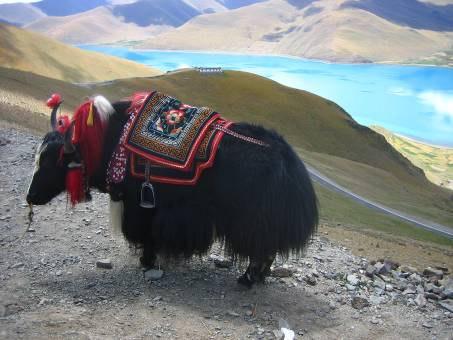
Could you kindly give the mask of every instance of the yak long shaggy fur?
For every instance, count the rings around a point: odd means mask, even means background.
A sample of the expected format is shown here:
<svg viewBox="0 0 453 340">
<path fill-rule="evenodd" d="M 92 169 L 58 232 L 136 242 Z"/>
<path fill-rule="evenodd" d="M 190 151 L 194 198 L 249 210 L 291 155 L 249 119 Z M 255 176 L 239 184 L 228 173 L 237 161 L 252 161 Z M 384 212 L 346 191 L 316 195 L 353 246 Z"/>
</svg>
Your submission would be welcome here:
<svg viewBox="0 0 453 340">
<path fill-rule="evenodd" d="M 263 281 L 276 255 L 287 256 L 291 253 L 299 253 L 303 250 L 318 224 L 317 198 L 305 166 L 287 142 L 277 133 L 258 126 L 245 123 L 234 123 L 230 129 L 237 133 L 260 140 L 268 146 L 257 145 L 227 134 L 221 140 L 213 166 L 205 170 L 196 185 L 190 186 L 153 183 L 156 195 L 156 207 L 150 210 L 140 207 L 140 196 L 142 181 L 132 177 L 129 172 L 122 183 L 107 187 L 106 180 L 107 168 L 128 117 L 127 112 L 132 102 L 126 101 L 113 103 L 114 113 L 108 104 L 99 98 L 98 102 L 103 108 L 97 108 L 106 120 L 107 127 L 102 144 L 102 155 L 97 169 L 90 178 L 90 186 L 109 193 L 112 200 L 118 203 L 120 216 L 112 223 L 119 222 L 125 238 L 143 249 L 142 265 L 153 266 L 157 255 L 176 257 L 206 254 L 215 240 L 222 242 L 227 252 L 236 260 L 250 260 L 247 270 L 237 281 L 249 287 L 255 282 Z M 43 139 L 38 158 L 41 165 L 35 172 L 27 194 L 27 203 L 32 204 L 45 204 L 65 189 L 65 180 L 70 164 L 88 157 L 99 159 L 90 149 L 71 146 L 71 129 L 64 134 L 54 128 Z"/>
<path fill-rule="evenodd" d="M 140 208 L 140 190 L 142 181 L 134 178 L 128 173 L 124 182 L 114 190 L 119 193 L 119 197 L 112 193 L 113 200 L 123 199 L 124 205 L 124 213 L 122 221 L 122 231 L 126 239 L 144 248 L 144 263 L 152 264 L 157 253 L 169 256 L 192 256 L 206 253 L 215 240 L 222 241 L 227 252 L 237 259 L 248 259 L 259 262 L 271 258 L 277 253 L 286 257 L 290 252 L 300 253 L 315 230 L 318 222 L 317 200 L 308 172 L 300 159 L 287 142 L 275 132 L 267 130 L 262 127 L 245 123 L 236 123 L 230 129 L 243 135 L 252 137 L 267 143 L 269 147 L 249 143 L 226 134 L 220 143 L 216 159 L 212 168 L 205 170 L 196 186 L 180 186 L 158 183 L 153 184 L 155 188 L 157 205 L 155 209 Z M 101 177 L 100 183 L 105 183 L 106 168 L 127 118 L 125 113 L 131 102 L 118 102 L 113 105 L 117 112 L 109 118 L 109 127 L 104 145 L 103 166 L 98 173 Z"/>
</svg>

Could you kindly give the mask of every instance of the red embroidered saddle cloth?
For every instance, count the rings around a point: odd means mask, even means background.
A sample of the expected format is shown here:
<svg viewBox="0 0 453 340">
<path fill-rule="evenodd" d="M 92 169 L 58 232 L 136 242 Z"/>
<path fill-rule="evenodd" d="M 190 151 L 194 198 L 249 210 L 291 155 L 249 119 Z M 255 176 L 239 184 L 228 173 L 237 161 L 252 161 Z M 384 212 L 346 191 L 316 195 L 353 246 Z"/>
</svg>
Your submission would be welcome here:
<svg viewBox="0 0 453 340">
<path fill-rule="evenodd" d="M 130 167 L 130 173 L 135 177 L 145 179 L 146 164 L 149 163 L 151 181 L 179 185 L 195 185 L 204 169 L 211 167 L 214 161 L 219 144 L 224 134 L 219 128 L 228 128 L 232 123 L 221 118 L 220 114 L 206 107 L 195 107 L 184 104 L 175 98 L 156 91 L 151 93 L 142 93 L 134 95 L 129 112 L 130 117 L 124 128 L 119 144 L 112 157 L 107 174 L 109 183 L 119 183 L 125 178 L 127 162 Z"/>
</svg>

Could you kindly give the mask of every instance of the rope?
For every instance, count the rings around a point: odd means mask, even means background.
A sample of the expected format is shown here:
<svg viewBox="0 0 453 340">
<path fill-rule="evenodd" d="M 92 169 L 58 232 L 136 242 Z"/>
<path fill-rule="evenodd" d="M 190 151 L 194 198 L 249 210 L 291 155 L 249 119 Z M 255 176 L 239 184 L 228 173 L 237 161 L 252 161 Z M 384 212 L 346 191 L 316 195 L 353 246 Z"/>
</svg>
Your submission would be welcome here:
<svg viewBox="0 0 453 340">
<path fill-rule="evenodd" d="M 222 125 L 217 124 L 213 124 L 213 129 L 221 131 L 227 134 L 232 136 L 250 143 L 256 144 L 262 146 L 269 147 L 270 145 L 264 142 L 257 139 L 240 134 L 222 126 Z"/>
</svg>

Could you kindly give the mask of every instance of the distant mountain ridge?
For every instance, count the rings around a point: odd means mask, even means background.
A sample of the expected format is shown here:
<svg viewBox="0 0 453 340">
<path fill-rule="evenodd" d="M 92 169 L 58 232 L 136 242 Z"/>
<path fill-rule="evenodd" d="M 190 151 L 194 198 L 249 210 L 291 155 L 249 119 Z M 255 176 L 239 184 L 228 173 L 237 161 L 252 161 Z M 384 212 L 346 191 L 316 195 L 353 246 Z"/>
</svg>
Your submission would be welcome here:
<svg viewBox="0 0 453 340">
<path fill-rule="evenodd" d="M 28 16 L 13 19 L 0 4 L 0 13 L 6 12 L 0 19 L 72 44 L 97 43 L 128 43 L 140 48 L 187 50 L 200 50 L 289 55 L 340 62 L 432 63 L 453 66 L 453 0 L 98 0 L 90 2 L 71 0 L 43 0 L 36 6 L 41 6 L 43 11 L 27 3 Z M 69 11 L 78 13 L 62 16 L 47 16 L 44 10 L 50 11 L 49 7 L 56 3 L 54 10 L 59 15 L 61 6 L 67 6 Z M 32 8 L 39 10 L 45 17 L 30 12 Z"/>
</svg>

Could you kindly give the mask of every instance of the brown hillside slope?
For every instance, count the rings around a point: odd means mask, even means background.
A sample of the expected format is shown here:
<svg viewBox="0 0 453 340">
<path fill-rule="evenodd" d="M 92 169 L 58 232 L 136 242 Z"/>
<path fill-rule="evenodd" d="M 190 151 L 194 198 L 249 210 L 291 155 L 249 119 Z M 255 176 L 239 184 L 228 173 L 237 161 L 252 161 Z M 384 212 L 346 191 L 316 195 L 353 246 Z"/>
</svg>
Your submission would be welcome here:
<svg viewBox="0 0 453 340">
<path fill-rule="evenodd" d="M 390 61 L 399 62 L 420 59 L 451 48 L 453 40 L 453 32 L 447 32 L 413 28 L 391 22 L 368 11 L 356 8 L 345 8 L 343 0 L 304 1 L 300 2 L 291 0 L 271 0 L 228 12 L 205 15 L 194 18 L 181 27 L 152 37 L 138 47 L 143 48 L 174 49 L 208 50 L 282 54 L 335 61 L 371 61 L 375 62 Z M 301 4 L 295 7 L 290 3 Z"/>
<path fill-rule="evenodd" d="M 0 66 L 31 72 L 52 78 L 75 82 L 100 81 L 119 78 L 142 76 L 153 76 L 161 73 L 160 71 L 135 63 L 112 57 L 105 56 L 98 53 L 83 51 L 77 48 L 63 44 L 45 37 L 39 34 L 33 33 L 10 25 L 0 24 Z"/>
</svg>

